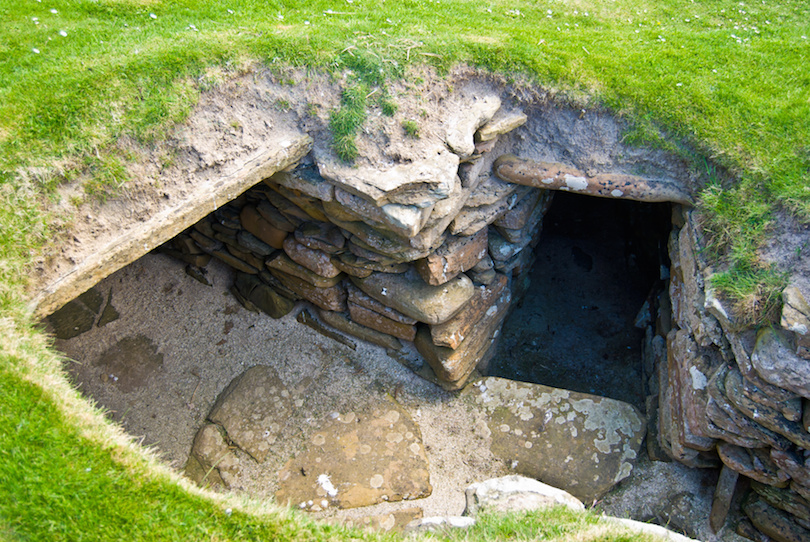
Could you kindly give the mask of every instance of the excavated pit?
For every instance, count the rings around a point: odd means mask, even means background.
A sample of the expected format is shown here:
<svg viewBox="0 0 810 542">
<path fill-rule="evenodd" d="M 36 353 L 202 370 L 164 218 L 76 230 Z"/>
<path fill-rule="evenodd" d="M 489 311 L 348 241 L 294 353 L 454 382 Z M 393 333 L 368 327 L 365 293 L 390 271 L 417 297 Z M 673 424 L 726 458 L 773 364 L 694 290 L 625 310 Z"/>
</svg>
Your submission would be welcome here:
<svg viewBox="0 0 810 542">
<path fill-rule="evenodd" d="M 646 393 L 641 348 L 644 331 L 634 324 L 647 299 L 653 300 L 664 289 L 669 273 L 669 260 L 666 248 L 671 225 L 671 206 L 666 203 L 646 203 L 585 197 L 561 192 L 556 195 L 544 220 L 530 276 L 531 284 L 504 325 L 498 351 L 488 369 L 488 374 L 609 397 L 630 403 L 643 410 Z"/>
<path fill-rule="evenodd" d="M 65 367 L 82 392 L 176 468 L 201 483 L 288 501 L 319 516 L 389 526 L 421 515 L 457 515 L 464 511 L 463 488 L 469 483 L 514 472 L 541 478 L 561 473 L 560 484 L 569 483 L 575 470 L 564 456 L 550 465 L 525 465 L 535 432 L 548 435 L 554 431 L 519 426 L 526 413 L 505 413 L 486 405 L 497 393 L 537 394 L 575 403 L 604 404 L 607 413 L 624 411 L 625 421 L 600 413 L 600 430 L 611 431 L 626 421 L 635 430 L 615 431 L 624 448 L 610 450 L 616 479 L 597 489 L 567 488 L 593 502 L 614 482 L 627 480 L 605 498 L 605 511 L 673 525 L 711 541 L 707 523 L 713 471 L 648 461 L 641 446 L 643 413 L 657 421 L 659 349 L 653 353 L 651 338 L 661 342 L 673 324 L 667 297 L 672 241 L 687 224 L 690 196 L 699 182 L 676 157 L 622 145 L 620 126 L 607 113 L 566 108 L 536 96 L 524 104 L 499 84 L 464 75 L 451 86 L 403 90 L 397 119 L 372 113 L 358 145 L 369 156 L 350 169 L 333 155 L 326 125 L 337 95 L 324 80 L 316 82 L 309 106 L 295 88 L 254 77 L 250 85 L 232 85 L 220 95 L 206 96 L 177 152 L 177 165 L 162 194 L 153 192 L 164 172 L 146 168 L 143 200 L 122 198 L 90 216 L 58 264 L 43 275 L 45 285 L 34 299 L 39 315 L 66 306 L 48 318 L 55 328 L 69 328 L 55 343 L 71 360 Z M 290 267 L 263 268 L 269 259 L 292 256 L 299 248 L 280 244 L 282 239 L 311 240 L 306 221 L 334 224 L 351 247 L 331 254 L 349 276 L 370 256 L 375 269 L 411 273 L 435 252 L 445 259 L 422 264 L 421 281 L 443 281 L 455 268 L 485 294 L 471 325 L 436 342 L 431 314 L 396 329 L 406 337 L 374 336 L 377 346 L 357 337 L 356 328 L 334 329 L 334 317 L 357 324 L 363 313 L 346 310 L 346 289 L 371 290 L 358 275 L 316 287 L 338 296 L 327 300 L 287 275 Z M 252 366 L 262 368 L 280 417 L 248 430 L 221 412 Z M 392 163 L 405 169 L 440 160 L 441 171 L 454 167 L 449 183 L 389 192 L 368 189 Z M 293 226 L 269 253 L 244 235 L 245 207 L 257 207 L 269 200 Z M 367 451 L 378 462 L 344 473 L 340 462 L 325 467 L 326 453 L 357 449 L 356 438 L 372 438 Z M 396 480 L 423 480 L 402 489 L 388 479 L 396 474 L 379 459 L 400 444 L 417 461 Z M 371 419 L 369 427 L 397 418 L 403 425 L 393 433 L 362 437 L 346 431 L 345 425 Z M 488 142 L 480 140 L 495 112 L 513 121 L 525 110 L 524 120 Z M 407 117 L 425 118 L 421 141 L 404 139 L 399 122 Z M 593 450 L 576 457 L 574 463 L 595 460 L 598 476 L 612 467 Z M 255 429 L 276 444 L 270 449 L 239 441 Z M 573 418 L 547 412 L 528 418 L 567 427 Z M 451 350 L 485 334 L 473 353 L 455 358 Z M 690 495 L 690 512 L 677 517 L 672 496 Z M 282 297 L 257 312 L 256 289 Z M 483 260 L 463 248 L 480 240 L 487 231 Z M 394 249 L 379 240 L 366 226 L 393 235 Z M 303 104 L 285 113 L 272 106 L 279 100 Z M 547 446 L 549 450 L 578 442 L 573 434 Z M 372 326 L 389 310 L 372 304 Z M 508 379 L 478 380 L 476 369 Z M 454 245 L 441 236 L 443 229 L 464 241 Z M 558 189 L 550 208 L 542 188 Z M 203 444 L 227 455 L 204 457 Z M 538 383 L 555 388 L 524 388 L 515 381 Z M 600 453 L 612 435 L 592 441 Z M 386 283 L 375 293 L 384 301 L 391 284 Z M 458 358 L 469 365 L 456 375 Z M 511 312 L 501 330 L 497 319 Z M 661 203 L 626 201 L 627 196 Z M 176 192 L 167 187 L 184 178 Z"/>
</svg>

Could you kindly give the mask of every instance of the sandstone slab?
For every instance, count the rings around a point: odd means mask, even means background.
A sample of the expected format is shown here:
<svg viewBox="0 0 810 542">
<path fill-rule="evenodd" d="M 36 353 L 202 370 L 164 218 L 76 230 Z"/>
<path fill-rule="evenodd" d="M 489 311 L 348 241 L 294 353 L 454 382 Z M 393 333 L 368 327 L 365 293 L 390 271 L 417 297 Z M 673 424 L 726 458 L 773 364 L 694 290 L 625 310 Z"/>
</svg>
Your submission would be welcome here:
<svg viewBox="0 0 810 542">
<path fill-rule="evenodd" d="M 316 250 L 320 250 L 329 254 L 337 254 L 343 251 L 345 243 L 345 238 L 340 231 L 335 225 L 325 222 L 305 222 L 295 229 L 294 234 L 296 241 L 310 249 Z"/>
<path fill-rule="evenodd" d="M 412 324 L 405 324 L 391 319 L 379 313 L 356 304 L 349 301 L 348 306 L 351 319 L 357 323 L 386 334 L 407 341 L 413 341 L 416 334 L 416 327 Z"/>
<path fill-rule="evenodd" d="M 236 480 L 240 472 L 238 461 L 222 433 L 222 429 L 214 423 L 206 422 L 198 431 L 194 439 L 189 459 L 185 468 L 185 474 L 198 485 L 205 487 L 211 486 L 229 488 Z"/>
<path fill-rule="evenodd" d="M 255 275 L 241 273 L 237 273 L 234 285 L 242 296 L 268 315 L 273 318 L 280 318 L 291 312 L 295 305 L 294 301 L 280 294 L 273 288 L 267 285 Z"/>
<path fill-rule="evenodd" d="M 743 505 L 743 509 L 757 530 L 778 542 L 804 542 L 810 539 L 810 531 L 798 525 L 789 514 L 771 506 L 759 499 L 752 499 Z"/>
<path fill-rule="evenodd" d="M 102 379 L 112 384 L 124 392 L 130 392 L 145 386 L 148 379 L 155 377 L 162 367 L 164 362 L 164 355 L 158 351 L 158 347 L 149 337 L 141 334 L 123 338 L 107 349 L 94 361 L 94 365 L 103 370 Z"/>
<path fill-rule="evenodd" d="M 320 319 L 326 324 L 342 332 L 360 339 L 393 351 L 397 351 L 402 349 L 402 345 L 396 337 L 375 330 L 352 321 L 348 316 L 341 312 L 325 310 L 319 311 Z"/>
<path fill-rule="evenodd" d="M 308 167 L 300 167 L 290 171 L 282 171 L 273 175 L 270 180 L 288 189 L 298 191 L 308 196 L 321 201 L 331 201 L 334 196 L 334 186 L 318 174 L 314 167 L 310 166 Z"/>
<path fill-rule="evenodd" d="M 383 170 L 377 168 L 349 166 L 335 160 L 319 159 L 318 164 L 320 174 L 335 185 L 351 192 L 373 203 L 379 207 L 388 203 L 395 203 L 425 207 L 431 205 L 450 194 L 455 184 L 459 158 L 442 146 L 437 146 L 434 150 L 426 152 L 428 157 L 408 163 L 398 164 Z"/>
<path fill-rule="evenodd" d="M 486 228 L 471 236 L 465 237 L 448 237 L 444 244 L 427 257 L 417 262 L 415 266 L 423 280 L 429 284 L 436 286 L 445 283 L 459 274 L 474 267 L 487 253 L 488 230 Z"/>
<path fill-rule="evenodd" d="M 339 282 L 331 286 L 325 287 L 318 287 L 307 281 L 280 271 L 276 269 L 271 269 L 271 273 L 287 288 L 297 295 L 323 309 L 330 311 L 342 311 L 346 310 L 346 294 L 345 287 Z"/>
<path fill-rule="evenodd" d="M 243 228 L 268 245 L 276 249 L 281 249 L 284 238 L 287 236 L 287 232 L 279 229 L 272 225 L 269 221 L 265 220 L 255 207 L 248 205 L 242 209 L 240 216 Z"/>
<path fill-rule="evenodd" d="M 349 301 L 355 304 L 378 313 L 394 321 L 409 325 L 416 324 L 416 320 L 405 315 L 379 302 L 366 294 L 349 281 L 346 286 Z"/>
<path fill-rule="evenodd" d="M 806 398 L 810 398 L 810 361 L 795 354 L 795 350 L 788 345 L 787 341 L 775 330 L 768 328 L 764 328 L 758 333 L 756 345 L 751 356 L 751 363 L 758 374 L 766 381 L 776 386 L 793 392 Z"/>
<path fill-rule="evenodd" d="M 482 511 L 503 513 L 536 510 L 561 505 L 576 510 L 584 510 L 584 505 L 581 501 L 566 491 L 550 486 L 534 479 L 516 475 L 510 475 L 473 484 L 465 489 L 466 506 L 464 516 L 473 516 Z"/>
<path fill-rule="evenodd" d="M 419 429 L 407 412 L 394 402 L 379 399 L 357 406 L 349 412 L 336 413 L 316 421 L 305 451 L 289 461 L 279 473 L 279 488 L 276 494 L 277 501 L 308 510 L 321 510 L 329 507 L 352 508 L 371 505 L 386 501 L 391 502 L 427 497 L 432 492 L 427 461 Z"/>
<path fill-rule="evenodd" d="M 375 273 L 366 278 L 352 277 L 352 282 L 367 294 L 378 301 L 418 321 L 430 324 L 439 324 L 448 320 L 464 307 L 474 293 L 472 282 L 463 274 L 440 286 L 432 286 L 425 283 L 413 269 L 401 274 Z"/>
<path fill-rule="evenodd" d="M 514 471 L 567 491 L 584 502 L 591 502 L 630 474 L 645 433 L 644 419 L 632 405 L 611 399 L 534 384 L 522 383 L 499 378 L 489 377 L 468 385 L 461 394 L 461 398 L 484 415 L 493 436 L 491 447 L 493 453 L 510 465 Z"/>
<path fill-rule="evenodd" d="M 447 127 L 445 141 L 450 148 L 462 158 L 467 158 L 475 152 L 475 145 L 474 136 L 477 130 L 489 121 L 493 117 L 500 107 L 501 103 L 500 97 L 494 94 L 480 95 L 476 94 L 462 101 L 457 110 L 451 113 L 446 123 Z"/>
<path fill-rule="evenodd" d="M 330 255 L 322 251 L 315 249 L 311 249 L 297 242 L 294 237 L 289 237 L 284 240 L 283 246 L 285 253 L 289 256 L 292 261 L 308 269 L 319 276 L 326 278 L 334 278 L 341 274 L 341 270 L 334 266 Z"/>
<path fill-rule="evenodd" d="M 525 124 L 528 119 L 527 115 L 523 111 L 517 110 L 506 110 L 502 108 L 495 113 L 495 115 L 478 130 L 475 135 L 475 141 L 484 142 L 493 140 L 499 136 L 507 133 Z"/>
<path fill-rule="evenodd" d="M 430 333 L 432 341 L 435 345 L 454 349 L 458 348 L 467 337 L 472 335 L 474 331 L 480 331 L 479 325 L 489 310 L 496 305 L 498 299 L 506 287 L 508 282 L 506 276 L 501 274 L 496 274 L 494 279 L 487 286 L 479 286 L 475 288 L 475 292 L 465 308 L 452 318 L 444 323 L 430 326 Z"/>
<path fill-rule="evenodd" d="M 294 261 L 284 252 L 280 252 L 266 260 L 266 266 L 271 272 L 276 271 L 295 277 L 304 281 L 317 288 L 329 288 L 334 286 L 340 281 L 343 276 L 339 273 L 330 277 L 323 276 Z"/>
<path fill-rule="evenodd" d="M 258 365 L 249 369 L 233 380 L 219 396 L 207 418 L 223 427 L 229 440 L 256 460 L 262 462 L 270 452 L 273 444 L 280 438 L 282 430 L 292 410 L 290 393 L 271 367 Z"/>
</svg>

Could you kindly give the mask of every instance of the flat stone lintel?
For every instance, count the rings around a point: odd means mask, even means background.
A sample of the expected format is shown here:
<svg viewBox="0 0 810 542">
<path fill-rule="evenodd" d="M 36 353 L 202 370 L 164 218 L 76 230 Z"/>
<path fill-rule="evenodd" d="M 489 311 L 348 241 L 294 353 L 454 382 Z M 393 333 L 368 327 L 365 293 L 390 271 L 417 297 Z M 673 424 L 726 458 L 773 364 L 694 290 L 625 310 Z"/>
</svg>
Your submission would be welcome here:
<svg viewBox="0 0 810 542">
<path fill-rule="evenodd" d="M 693 198 L 681 187 L 670 181 L 616 173 L 604 173 L 591 176 L 572 167 L 557 163 L 538 162 L 519 158 L 513 155 L 503 155 L 496 160 L 493 166 L 495 175 L 505 181 L 523 185 L 552 190 L 560 190 L 600 197 L 650 202 L 672 202 L 693 205 Z"/>
<path fill-rule="evenodd" d="M 213 182 L 207 182 L 181 200 L 172 200 L 167 207 L 130 231 L 112 241 L 105 247 L 76 264 L 71 270 L 50 283 L 43 286 L 29 304 L 35 316 L 41 318 L 51 313 L 93 286 L 104 278 L 131 263 L 190 227 L 221 206 L 234 199 L 246 190 L 265 179 L 299 161 L 312 149 L 312 138 L 303 133 L 274 147 L 267 149 Z"/>
</svg>

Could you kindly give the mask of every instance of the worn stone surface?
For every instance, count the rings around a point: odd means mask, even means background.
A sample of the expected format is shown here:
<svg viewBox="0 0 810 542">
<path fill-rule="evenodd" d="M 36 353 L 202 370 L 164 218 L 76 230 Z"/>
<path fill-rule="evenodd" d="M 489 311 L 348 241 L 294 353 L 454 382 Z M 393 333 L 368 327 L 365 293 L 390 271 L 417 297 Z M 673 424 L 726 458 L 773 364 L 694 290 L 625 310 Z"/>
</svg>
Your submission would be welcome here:
<svg viewBox="0 0 810 542">
<path fill-rule="evenodd" d="M 244 273 L 255 274 L 259 273 L 259 269 L 253 266 L 226 250 L 216 250 L 211 252 L 211 255 L 233 268 Z"/>
<path fill-rule="evenodd" d="M 351 320 L 348 316 L 341 312 L 322 310 L 319 313 L 320 318 L 323 322 L 344 333 L 387 349 L 397 351 L 401 349 L 402 345 L 396 337 L 380 332 L 357 323 Z"/>
<path fill-rule="evenodd" d="M 429 256 L 416 262 L 415 267 L 424 281 L 435 286 L 443 284 L 475 266 L 487 253 L 488 229 L 483 229 L 470 237 L 448 237 L 444 244 Z"/>
<path fill-rule="evenodd" d="M 618 173 L 606 173 L 589 175 L 572 167 L 557 163 L 536 162 L 529 160 L 523 160 L 511 155 L 505 155 L 498 158 L 493 166 L 496 175 L 509 182 L 546 189 L 570 191 L 599 197 L 620 198 L 649 202 L 677 202 L 691 205 L 693 201 L 691 196 L 684 187 L 668 179 L 653 179 Z"/>
<path fill-rule="evenodd" d="M 318 160 L 319 171 L 322 176 L 338 186 L 370 201 L 379 207 L 388 203 L 395 203 L 425 207 L 434 203 L 450 194 L 456 181 L 456 172 L 459 162 L 459 157 L 443 147 L 438 146 L 426 158 L 396 165 L 384 170 L 372 167 L 360 167 L 346 165 L 340 161 L 324 157 Z"/>
<path fill-rule="evenodd" d="M 539 189 L 525 189 L 518 193 L 518 199 L 513 207 L 492 223 L 493 225 L 508 229 L 520 229 L 528 224 L 533 212 L 541 202 L 541 198 L 546 199 L 546 194 L 551 194 L 552 192 Z"/>
<path fill-rule="evenodd" d="M 513 258 L 526 247 L 525 245 L 517 244 L 508 242 L 497 230 L 493 229 L 490 233 L 488 239 L 488 244 L 489 254 L 496 263 L 496 267 L 498 262 L 506 262 Z"/>
<path fill-rule="evenodd" d="M 208 416 L 209 420 L 223 427 L 229 440 L 260 462 L 264 460 L 279 437 L 286 420 L 292 409 L 290 394 L 273 369 L 267 366 L 258 365 L 249 369 L 233 380 L 217 399 Z"/>
<path fill-rule="evenodd" d="M 391 502 L 425 497 L 431 494 L 428 465 L 419 429 L 406 411 L 393 401 L 378 399 L 356 407 L 352 410 L 318 420 L 304 452 L 289 461 L 279 473 L 279 488 L 276 494 L 277 501 L 310 510 L 323 509 L 328 507 L 351 508 L 371 505 L 385 501 Z"/>
<path fill-rule="evenodd" d="M 323 276 L 313 271 L 294 261 L 284 252 L 280 252 L 266 260 L 266 266 L 271 272 L 278 271 L 284 274 L 292 276 L 302 280 L 317 288 L 329 288 L 334 286 L 340 281 L 342 277 L 339 273 L 330 277 Z"/>
<path fill-rule="evenodd" d="M 355 304 L 378 313 L 394 321 L 409 325 L 415 324 L 417 321 L 383 304 L 371 297 L 355 286 L 351 282 L 347 282 L 346 287 L 349 301 Z"/>
<path fill-rule="evenodd" d="M 465 201 L 465 205 L 469 207 L 475 207 L 494 204 L 508 197 L 516 191 L 520 186 L 513 183 L 506 182 L 487 172 L 476 188 Z"/>
<path fill-rule="evenodd" d="M 736 370 L 729 370 L 725 380 L 725 390 L 731 403 L 744 414 L 766 428 L 783 436 L 797 445 L 805 449 L 810 449 L 810 436 L 799 423 L 788 421 L 780 412 L 750 400 L 742 393 L 742 375 Z"/>
<path fill-rule="evenodd" d="M 367 294 L 378 301 L 418 321 L 430 324 L 439 324 L 448 320 L 464 307 L 472 296 L 474 288 L 471 281 L 463 274 L 440 286 L 432 286 L 425 283 L 413 269 L 402 274 L 374 273 L 366 278 L 352 277 L 352 282 Z"/>
<path fill-rule="evenodd" d="M 347 297 L 345 289 L 342 284 L 338 282 L 332 286 L 324 287 L 315 286 L 309 282 L 295 276 L 289 275 L 276 269 L 271 269 L 271 273 L 286 287 L 302 298 L 306 299 L 322 309 L 333 311 L 342 311 L 346 310 L 346 301 Z"/>
<path fill-rule="evenodd" d="M 198 431 L 194 439 L 189 459 L 185 469 L 185 474 L 199 485 L 204 487 L 209 486 L 230 488 L 240 471 L 235 455 L 225 439 L 219 426 L 213 423 L 206 422 Z"/>
<path fill-rule="evenodd" d="M 285 218 L 297 227 L 302 223 L 313 219 L 321 221 L 327 220 L 323 213 L 320 202 L 317 202 L 317 207 L 314 206 L 315 201 L 310 198 L 306 198 L 299 194 L 295 194 L 269 180 L 265 180 L 266 187 L 261 191 L 271 204 L 278 209 Z"/>
<path fill-rule="evenodd" d="M 231 255 L 255 269 L 260 270 L 264 268 L 264 260 L 256 256 L 249 252 L 241 250 L 230 245 L 226 245 L 226 249 Z"/>
<path fill-rule="evenodd" d="M 752 499 L 743 505 L 744 512 L 750 519 L 756 529 L 778 542 L 804 542 L 810 539 L 810 531 L 801 527 L 786 513 L 769 505 L 760 499 Z"/>
<path fill-rule="evenodd" d="M 283 245 L 285 253 L 296 263 L 305 267 L 319 276 L 326 278 L 334 278 L 342 273 L 332 262 L 330 255 L 322 251 L 315 249 L 311 249 L 297 242 L 294 237 L 287 237 L 284 241 Z"/>
<path fill-rule="evenodd" d="M 473 370 L 481 363 L 485 363 L 487 356 L 491 351 L 493 344 L 499 333 L 501 325 L 508 311 L 511 301 L 511 292 L 505 288 L 499 297 L 494 298 L 493 303 L 476 325 L 476 331 L 465 339 L 454 349 L 435 345 L 432 340 L 431 333 L 427 327 L 420 327 L 416 337 L 415 344 L 418 351 L 424 357 L 443 384 L 446 389 L 454 390 L 462 387 Z"/>
<path fill-rule="evenodd" d="M 485 286 L 479 286 L 475 288 L 475 293 L 462 311 L 444 323 L 430 326 L 430 334 L 433 343 L 438 346 L 443 346 L 455 349 L 471 334 L 479 331 L 478 326 L 488 311 L 494 307 L 499 297 L 507 286 L 507 277 L 497 273 L 491 283 Z"/>
<path fill-rule="evenodd" d="M 450 225 L 450 232 L 454 235 L 466 236 L 473 235 L 493 222 L 501 216 L 511 208 L 518 199 L 514 193 L 492 204 L 473 207 L 463 207 L 453 219 Z"/>
<path fill-rule="evenodd" d="M 250 233 L 244 230 L 240 230 L 236 236 L 238 244 L 246 250 L 260 257 L 272 254 L 275 250 L 274 248 L 260 240 Z"/>
<path fill-rule="evenodd" d="M 81 302 L 81 297 L 69 302 L 48 317 L 48 323 L 53 328 L 56 338 L 61 339 L 69 339 L 77 336 L 91 329 L 95 321 L 96 315 L 96 311 L 94 311 L 85 304 Z"/>
<path fill-rule="evenodd" d="M 513 471 L 567 491 L 584 502 L 591 502 L 630 474 L 645 434 L 645 424 L 642 416 L 633 406 L 616 400 L 534 384 L 523 383 L 490 377 L 468 385 L 461 394 L 461 398 L 484 415 L 493 436 L 491 447 L 494 454 L 510 464 Z"/>
<path fill-rule="evenodd" d="M 580 500 L 567 492 L 534 479 L 516 475 L 510 475 L 473 484 L 465 489 L 466 506 L 464 516 L 473 516 L 482 511 L 503 513 L 536 510 L 561 505 L 576 510 L 584 510 L 584 505 Z"/>
<path fill-rule="evenodd" d="M 276 249 L 281 249 L 283 245 L 283 241 L 287 235 L 287 232 L 275 227 L 260 214 L 255 207 L 248 205 L 242 209 L 240 216 L 241 222 L 244 228 L 249 232 L 268 245 Z"/>
<path fill-rule="evenodd" d="M 123 392 L 131 392 L 142 387 L 161 370 L 164 360 L 164 355 L 158 352 L 158 348 L 149 337 L 142 335 L 137 335 L 130 337 L 125 337 L 106 350 L 94 361 L 94 365 L 102 369 L 102 380 L 110 383 L 117 387 Z"/>
<path fill-rule="evenodd" d="M 445 533 L 449 530 L 456 529 L 466 529 L 475 525 L 475 519 L 471 517 L 461 516 L 435 516 L 431 517 L 426 517 L 415 520 L 408 524 L 405 529 L 405 533 Z"/>
<path fill-rule="evenodd" d="M 744 517 L 738 521 L 735 527 L 735 532 L 739 535 L 747 539 L 757 542 L 773 542 L 773 539 L 761 532 L 757 530 L 748 518 Z"/>
<path fill-rule="evenodd" d="M 810 486 L 810 469 L 806 464 L 805 459 L 792 450 L 781 450 L 773 448 L 770 452 L 771 458 L 777 466 L 793 479 L 802 485 Z"/>
<path fill-rule="evenodd" d="M 684 421 L 681 427 L 681 439 L 683 444 L 697 450 L 710 451 L 716 443 L 709 433 L 706 411 L 708 399 L 708 380 L 722 361 L 709 350 L 700 348 L 688 332 L 681 330 L 672 330 L 667 337 L 667 354 L 670 366 L 670 382 L 675 387 Z"/>
<path fill-rule="evenodd" d="M 354 277 L 365 278 L 376 272 L 386 274 L 401 274 L 406 272 L 411 267 L 406 263 L 386 263 L 361 257 L 351 253 L 342 253 L 334 263 L 339 268 L 343 270 L 345 269 L 347 274 Z"/>
<path fill-rule="evenodd" d="M 476 93 L 465 97 L 446 121 L 446 130 L 445 141 L 450 148 L 462 158 L 467 158 L 475 152 L 475 145 L 474 136 L 477 130 L 489 121 L 493 117 L 500 107 L 501 103 L 500 97 L 495 94 L 480 95 Z"/>
<path fill-rule="evenodd" d="M 320 250 L 329 254 L 336 254 L 343 251 L 345 243 L 345 238 L 341 233 L 339 228 L 329 223 L 323 222 L 305 222 L 295 229 L 294 234 L 296 241 L 310 249 L 316 250 Z"/>
<path fill-rule="evenodd" d="M 289 233 L 293 232 L 299 222 L 297 220 L 293 222 L 288 219 L 275 207 L 267 201 L 263 200 L 257 204 L 256 209 L 263 219 L 270 223 L 275 228 L 278 230 Z"/>
<path fill-rule="evenodd" d="M 787 479 L 781 479 L 776 464 L 771 460 L 767 450 L 742 448 L 731 444 L 720 442 L 717 447 L 718 454 L 725 465 L 734 470 L 754 480 L 779 487 L 788 487 Z"/>
<path fill-rule="evenodd" d="M 709 519 L 711 528 L 715 533 L 719 531 L 725 523 L 730 507 L 739 476 L 738 472 L 724 465 L 720 473 L 714 495 Z"/>
<path fill-rule="evenodd" d="M 349 302 L 348 306 L 351 319 L 357 323 L 386 334 L 408 341 L 413 341 L 416 334 L 416 327 L 412 324 L 405 324 L 391 319 L 379 313 L 356 304 Z"/>
<path fill-rule="evenodd" d="M 790 489 L 784 488 L 779 488 L 754 481 L 751 485 L 752 489 L 766 502 L 772 506 L 788 512 L 795 517 L 806 521 L 810 521 L 810 503 L 800 495 Z"/>
<path fill-rule="evenodd" d="M 743 393 L 749 398 L 754 401 L 779 411 L 790 421 L 799 421 L 802 417 L 802 399 L 798 396 L 785 401 L 777 401 L 748 378 L 743 377 Z"/>
<path fill-rule="evenodd" d="M 483 142 L 492 140 L 517 128 L 526 123 L 528 117 L 523 111 L 517 110 L 506 110 L 502 108 L 497 111 L 493 117 L 476 132 L 474 140 Z"/>
<path fill-rule="evenodd" d="M 280 294 L 274 289 L 266 284 L 255 275 L 241 273 L 237 273 L 235 281 L 235 286 L 244 298 L 248 300 L 261 310 L 273 318 L 280 318 L 291 312 L 295 305 L 294 301 Z"/>
<path fill-rule="evenodd" d="M 331 201 L 334 196 L 334 186 L 319 175 L 313 166 L 300 167 L 290 171 L 282 171 L 275 174 L 270 178 L 271 181 L 291 190 L 296 190 L 310 197 L 323 201 Z"/>
<path fill-rule="evenodd" d="M 751 357 L 751 362 L 755 370 L 764 380 L 774 385 L 791 391 L 806 398 L 810 398 L 810 361 L 798 356 L 778 332 L 770 328 L 764 328 L 757 334 L 757 342 Z"/>
</svg>

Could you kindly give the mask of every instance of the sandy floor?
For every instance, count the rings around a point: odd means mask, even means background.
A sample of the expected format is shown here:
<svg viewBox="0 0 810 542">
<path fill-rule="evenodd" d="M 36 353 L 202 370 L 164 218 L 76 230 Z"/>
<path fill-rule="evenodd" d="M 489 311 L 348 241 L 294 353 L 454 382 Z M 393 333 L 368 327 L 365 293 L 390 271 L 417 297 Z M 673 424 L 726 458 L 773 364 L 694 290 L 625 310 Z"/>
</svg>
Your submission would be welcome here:
<svg viewBox="0 0 810 542">
<path fill-rule="evenodd" d="M 454 396 L 419 378 L 376 347 L 359 343 L 354 351 L 295 321 L 295 312 L 278 321 L 243 309 L 227 291 L 232 279 L 229 271 L 215 260 L 208 266 L 211 286 L 202 285 L 183 272 L 183 265 L 163 255 L 151 254 L 102 281 L 97 288 L 104 293 L 112 292 L 112 302 L 121 316 L 116 321 L 67 341 L 59 341 L 56 346 L 76 362 L 68 362 L 66 367 L 80 389 L 108 411 L 110 417 L 122 424 L 129 433 L 142 438 L 143 445 L 156 447 L 169 465 L 182 470 L 194 437 L 219 393 L 236 376 L 255 364 L 271 365 L 289 388 L 318 390 L 318 399 L 303 406 L 313 417 L 332 409 L 338 410 L 358 394 L 380 394 L 395 397 L 420 426 L 431 470 L 432 494 L 429 498 L 338 512 L 346 517 L 376 514 L 419 505 L 426 516 L 462 514 L 464 507 L 463 489 L 472 482 L 507 474 L 508 468 L 475 443 L 470 415 L 454 403 Z M 641 462 L 631 478 L 603 500 L 606 513 L 649 520 L 667 513 L 671 495 L 689 493 L 695 532 L 702 540 L 714 540 L 706 524 L 713 488 L 704 475 L 675 464 Z M 115 375 L 115 367 L 102 363 L 104 353 L 125 337 L 146 336 L 162 356 L 162 363 L 153 363 L 137 375 Z M 284 458 L 283 452 L 255 473 L 256 483 L 243 488 L 260 497 L 270 496 L 275 490 L 275 474 Z"/>
</svg>

